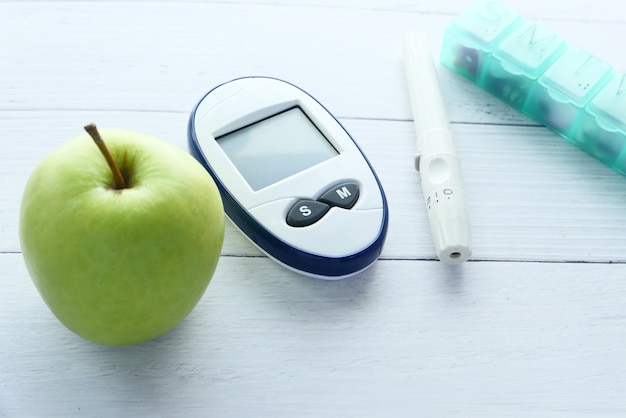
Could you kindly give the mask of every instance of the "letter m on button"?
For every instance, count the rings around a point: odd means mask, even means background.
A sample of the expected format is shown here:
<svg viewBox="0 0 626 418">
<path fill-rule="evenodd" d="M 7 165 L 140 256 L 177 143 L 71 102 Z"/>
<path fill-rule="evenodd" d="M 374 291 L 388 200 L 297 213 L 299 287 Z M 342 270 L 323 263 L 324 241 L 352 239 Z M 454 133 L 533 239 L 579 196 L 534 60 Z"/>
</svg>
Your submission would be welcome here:
<svg viewBox="0 0 626 418">
<path fill-rule="evenodd" d="M 336 192 L 338 195 L 342 200 L 347 198 L 351 196 L 351 194 L 347 187 L 345 186 L 341 187 L 343 188 L 337 189 L 336 188 Z"/>
<path fill-rule="evenodd" d="M 319 200 L 331 206 L 349 209 L 353 207 L 360 194 L 358 185 L 354 182 L 344 182 L 344 183 L 337 185 L 330 189 L 321 196 Z"/>
</svg>

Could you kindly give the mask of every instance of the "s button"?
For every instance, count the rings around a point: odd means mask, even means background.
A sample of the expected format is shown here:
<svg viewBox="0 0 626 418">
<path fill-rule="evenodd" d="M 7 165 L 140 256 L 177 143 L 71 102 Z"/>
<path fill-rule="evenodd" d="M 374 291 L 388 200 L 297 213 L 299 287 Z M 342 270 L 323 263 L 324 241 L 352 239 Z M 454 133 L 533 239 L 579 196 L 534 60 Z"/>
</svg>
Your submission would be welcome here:
<svg viewBox="0 0 626 418">
<path fill-rule="evenodd" d="M 324 203 L 318 201 L 307 199 L 301 199 L 290 209 L 287 215 L 287 224 L 293 227 L 301 227 L 308 226 L 316 222 L 326 214 L 330 208 L 330 206 Z"/>
</svg>

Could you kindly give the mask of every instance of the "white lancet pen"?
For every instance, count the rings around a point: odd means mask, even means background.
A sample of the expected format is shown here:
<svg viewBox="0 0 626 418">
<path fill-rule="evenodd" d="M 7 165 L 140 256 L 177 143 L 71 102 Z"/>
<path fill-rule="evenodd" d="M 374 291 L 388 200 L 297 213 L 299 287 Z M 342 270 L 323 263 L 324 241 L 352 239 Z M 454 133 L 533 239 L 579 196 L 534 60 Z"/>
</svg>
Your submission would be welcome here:
<svg viewBox="0 0 626 418">
<path fill-rule="evenodd" d="M 410 33 L 405 40 L 404 49 L 404 62 L 417 139 L 417 154 L 415 158 L 415 167 L 420 173 L 422 189 L 428 210 L 429 224 L 437 255 L 441 262 L 448 264 L 456 264 L 466 261 L 471 255 L 471 235 L 465 193 L 463 189 L 459 160 L 447 116 L 434 63 L 427 36 L 422 33 Z"/>
</svg>

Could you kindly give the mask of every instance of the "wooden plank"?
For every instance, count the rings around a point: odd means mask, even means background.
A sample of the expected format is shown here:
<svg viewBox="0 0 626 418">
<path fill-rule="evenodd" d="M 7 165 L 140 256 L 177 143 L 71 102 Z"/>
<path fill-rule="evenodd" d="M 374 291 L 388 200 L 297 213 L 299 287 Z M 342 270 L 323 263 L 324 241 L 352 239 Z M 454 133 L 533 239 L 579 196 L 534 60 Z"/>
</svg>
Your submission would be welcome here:
<svg viewBox="0 0 626 418">
<path fill-rule="evenodd" d="M 626 343 L 623 301 L 626 295 L 623 264 L 469 263 L 452 268 L 433 262 L 382 260 L 358 278 L 334 282 L 302 278 L 263 258 L 223 257 L 207 293 L 186 321 L 168 335 L 135 347 L 111 348 L 90 344 L 65 329 L 49 312 L 26 275 L 19 254 L 0 254 L 0 283 L 11 283 L 0 294 L 0 340 L 3 344 L 0 359 L 0 416 L 227 416 L 292 417 L 423 416 L 619 416 L 626 408 L 626 363 L 622 348 Z"/>
<path fill-rule="evenodd" d="M 339 9 L 358 9 L 366 11 L 454 15 L 461 13 L 470 6 L 472 2 L 460 2 L 456 0 L 441 0 L 434 3 L 418 2 L 411 0 L 395 0 L 391 1 L 379 0 L 264 0 L 159 0 L 128 0 L 124 3 L 147 3 L 151 4 L 170 3 L 181 4 L 200 3 L 211 4 L 275 6 L 322 8 L 332 11 Z M 592 3 L 586 0 L 573 0 L 566 2 L 547 2 L 539 0 L 507 0 L 503 2 L 533 19 L 564 21 L 582 21 L 591 22 L 624 21 L 620 16 L 620 5 L 610 0 L 599 0 Z M 99 0 L 98 3 L 115 3 L 119 0 Z M 38 3 L 42 0 L 23 0 L 19 3 L 33 2 Z M 11 3 L 11 0 L 3 0 L 2 3 Z"/>
<path fill-rule="evenodd" d="M 408 31 L 423 30 L 431 35 L 435 52 L 439 49 L 445 27 L 464 4 L 450 2 L 449 14 L 405 11 L 401 2 L 397 7 L 401 11 L 384 11 L 367 8 L 224 3 L 64 2 L 0 3 L 0 39 L 20 39 L 20 43 L 6 42 L 0 61 L 0 110 L 65 109 L 152 110 L 187 112 L 208 89 L 238 76 L 266 75 L 285 79 L 305 88 L 325 103 L 334 99 L 330 110 L 342 117 L 406 120 L 411 117 L 403 73 L 401 43 Z M 442 82 L 452 121 L 463 122 L 531 124 L 528 119 L 446 70 L 440 69 Z M 589 37 L 589 21 L 550 21 L 550 28 L 621 69 L 626 68 L 626 56 L 615 53 L 614 40 L 624 36 L 623 21 L 601 22 L 601 34 Z M 545 16 L 554 17 L 570 7 L 545 5 Z M 526 8 L 539 13 L 543 8 Z M 589 10 L 588 6 L 573 10 Z"/>
<path fill-rule="evenodd" d="M 626 260 L 626 219 L 623 215 L 626 198 L 623 177 L 543 128 L 470 125 L 453 125 L 461 159 L 471 218 L 475 260 L 496 260 L 622 262 Z M 0 208 L 0 252 L 19 252 L 18 229 L 19 202 L 28 177 L 39 161 L 54 148 L 82 131 L 82 126 L 94 120 L 102 127 L 121 127 L 151 134 L 186 149 L 186 126 L 188 115 L 181 113 L 88 111 L 24 112 L 0 112 L 0 137 L 11 140 L 1 144 L 0 165 L 3 169 L 2 184 L 6 200 Z M 412 122 L 341 120 L 362 148 L 379 175 L 386 192 L 390 208 L 389 231 L 383 254 L 384 258 L 433 259 L 434 254 L 417 172 L 413 164 L 415 149 Z M 260 255 L 259 251 L 248 243 L 235 229 L 228 225 L 223 253 L 233 255 Z"/>
</svg>

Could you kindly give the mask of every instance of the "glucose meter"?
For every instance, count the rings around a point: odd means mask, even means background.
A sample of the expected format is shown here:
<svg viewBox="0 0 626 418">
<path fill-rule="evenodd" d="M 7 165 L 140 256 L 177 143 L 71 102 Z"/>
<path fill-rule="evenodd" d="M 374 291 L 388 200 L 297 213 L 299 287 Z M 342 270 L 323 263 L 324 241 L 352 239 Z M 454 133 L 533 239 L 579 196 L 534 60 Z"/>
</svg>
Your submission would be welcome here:
<svg viewBox="0 0 626 418">
<path fill-rule="evenodd" d="M 387 202 L 380 181 L 366 157 L 341 124 L 314 98 L 294 85 L 277 79 L 264 77 L 247 77 L 233 80 L 215 87 L 200 100 L 191 113 L 188 130 L 189 147 L 192 155 L 201 162 L 216 182 L 222 197 L 226 214 L 236 227 L 266 254 L 281 264 L 302 274 L 327 279 L 338 279 L 358 273 L 376 261 L 382 250 L 386 235 L 388 220 Z"/>
</svg>

